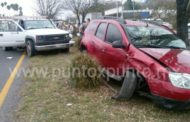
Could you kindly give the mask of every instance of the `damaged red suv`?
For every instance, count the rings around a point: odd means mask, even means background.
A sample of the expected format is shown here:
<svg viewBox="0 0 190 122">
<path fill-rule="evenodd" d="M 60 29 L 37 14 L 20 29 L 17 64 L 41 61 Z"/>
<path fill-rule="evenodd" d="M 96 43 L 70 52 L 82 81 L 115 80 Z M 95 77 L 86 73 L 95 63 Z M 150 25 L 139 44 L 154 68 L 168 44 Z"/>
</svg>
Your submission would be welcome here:
<svg viewBox="0 0 190 122">
<path fill-rule="evenodd" d="M 169 109 L 190 109 L 190 51 L 187 50 L 186 45 L 182 40 L 177 37 L 174 33 L 164 28 L 159 26 L 138 21 L 123 20 L 115 19 L 101 19 L 92 21 L 85 31 L 83 38 L 81 42 L 81 51 L 85 51 L 89 54 L 97 59 L 97 60 L 102 66 L 106 75 L 107 76 L 119 81 L 123 81 L 122 87 L 117 95 L 112 98 L 119 99 L 124 99 L 128 100 L 132 97 L 135 92 L 140 94 L 151 98 L 156 104 Z"/>
</svg>

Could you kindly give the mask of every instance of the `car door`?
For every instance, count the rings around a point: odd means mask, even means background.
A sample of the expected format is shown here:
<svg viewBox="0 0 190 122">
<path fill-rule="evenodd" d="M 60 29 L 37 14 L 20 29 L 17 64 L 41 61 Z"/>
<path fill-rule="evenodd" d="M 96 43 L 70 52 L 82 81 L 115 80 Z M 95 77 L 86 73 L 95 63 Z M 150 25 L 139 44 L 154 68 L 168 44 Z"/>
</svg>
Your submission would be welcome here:
<svg viewBox="0 0 190 122">
<path fill-rule="evenodd" d="M 24 45 L 25 39 L 24 30 L 17 24 L 13 21 L 11 20 L 0 20 L 0 46 L 16 46 L 18 43 L 18 45 L 23 43 Z"/>
<path fill-rule="evenodd" d="M 104 43 L 107 27 L 107 23 L 103 22 L 104 23 L 100 23 L 96 31 L 94 40 L 92 42 L 95 49 L 96 56 L 95 56 L 101 65 L 103 64 L 103 57 L 102 52 L 104 52 L 104 48 L 105 50 L 104 45 L 106 43 Z"/>
<path fill-rule="evenodd" d="M 126 50 L 124 49 L 118 48 L 114 48 L 112 47 L 112 43 L 115 41 L 122 41 L 120 42 L 124 44 L 124 39 L 122 34 L 120 30 L 117 26 L 113 24 L 109 24 L 107 30 L 106 37 L 105 41 L 103 45 L 104 45 L 104 51 L 102 53 L 103 61 L 104 61 L 103 63 L 107 71 L 112 74 L 115 75 L 120 76 L 118 75 L 123 75 L 124 72 L 126 67 L 125 65 L 127 64 L 127 59 Z"/>
</svg>

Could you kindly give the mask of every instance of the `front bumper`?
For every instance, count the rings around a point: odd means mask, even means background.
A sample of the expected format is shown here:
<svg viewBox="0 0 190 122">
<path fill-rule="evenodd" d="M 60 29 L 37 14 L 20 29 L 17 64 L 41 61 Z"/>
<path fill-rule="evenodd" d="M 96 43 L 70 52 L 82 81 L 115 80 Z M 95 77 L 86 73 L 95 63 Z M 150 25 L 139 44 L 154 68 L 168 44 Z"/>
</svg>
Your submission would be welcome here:
<svg viewBox="0 0 190 122">
<path fill-rule="evenodd" d="M 39 46 L 35 46 L 35 49 L 38 51 L 44 51 L 48 50 L 61 49 L 66 49 L 70 47 L 72 45 L 69 43 L 65 43 L 67 44 L 59 44 L 49 45 Z"/>
<path fill-rule="evenodd" d="M 186 101 L 179 101 L 171 99 L 161 97 L 157 96 L 153 96 L 153 99 L 154 103 L 160 107 L 170 110 L 189 110 L 190 108 L 190 100 Z"/>
<path fill-rule="evenodd" d="M 38 46 L 36 45 L 35 47 L 36 51 L 44 51 L 49 50 L 62 49 L 66 49 L 74 45 L 75 41 L 72 40 L 71 39 L 69 43 L 58 44 L 46 45 Z"/>
</svg>

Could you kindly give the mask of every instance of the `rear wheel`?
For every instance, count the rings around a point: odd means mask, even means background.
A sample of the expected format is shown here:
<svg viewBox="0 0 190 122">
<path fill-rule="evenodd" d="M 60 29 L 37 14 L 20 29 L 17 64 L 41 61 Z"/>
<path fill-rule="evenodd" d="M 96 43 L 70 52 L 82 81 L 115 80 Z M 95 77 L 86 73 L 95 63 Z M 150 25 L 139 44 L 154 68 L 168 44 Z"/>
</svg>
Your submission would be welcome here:
<svg viewBox="0 0 190 122">
<path fill-rule="evenodd" d="M 30 58 L 31 57 L 35 55 L 35 50 L 34 43 L 31 41 L 27 41 L 26 44 L 26 48 L 27 54 Z"/>
</svg>

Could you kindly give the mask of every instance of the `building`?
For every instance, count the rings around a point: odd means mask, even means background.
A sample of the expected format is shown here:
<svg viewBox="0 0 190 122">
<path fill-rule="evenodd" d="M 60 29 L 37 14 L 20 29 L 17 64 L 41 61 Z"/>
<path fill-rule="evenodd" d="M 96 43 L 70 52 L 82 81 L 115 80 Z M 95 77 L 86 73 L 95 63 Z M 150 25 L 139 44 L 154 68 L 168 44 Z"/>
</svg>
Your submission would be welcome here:
<svg viewBox="0 0 190 122">
<path fill-rule="evenodd" d="M 105 11 L 105 16 L 114 16 L 119 17 L 123 16 L 123 18 L 127 19 L 131 19 L 135 18 L 142 19 L 149 18 L 151 16 L 152 10 L 147 9 L 141 10 L 122 10 L 122 7 L 117 7 L 119 8 L 115 8 L 108 10 Z"/>
</svg>

